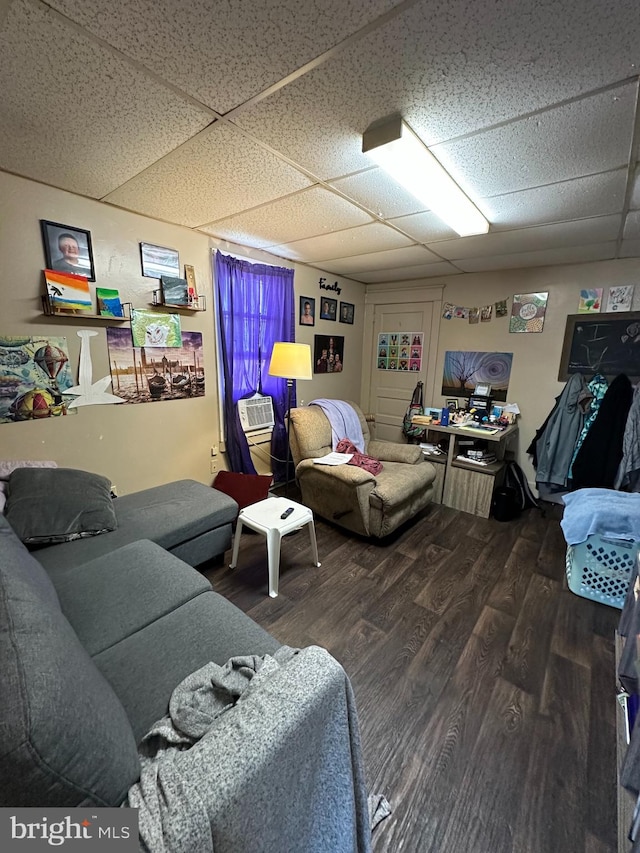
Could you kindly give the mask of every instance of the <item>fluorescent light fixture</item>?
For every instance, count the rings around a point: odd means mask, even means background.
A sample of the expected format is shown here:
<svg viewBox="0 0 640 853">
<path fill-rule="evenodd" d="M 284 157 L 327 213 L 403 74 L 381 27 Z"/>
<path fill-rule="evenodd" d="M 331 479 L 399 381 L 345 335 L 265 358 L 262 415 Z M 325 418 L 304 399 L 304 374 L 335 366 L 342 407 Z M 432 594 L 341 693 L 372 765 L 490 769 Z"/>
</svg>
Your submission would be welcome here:
<svg viewBox="0 0 640 853">
<path fill-rule="evenodd" d="M 488 233 L 489 222 L 449 175 L 440 163 L 402 118 L 397 116 L 371 126 L 363 135 L 362 150 L 376 162 L 402 186 L 416 197 L 461 236 Z"/>
</svg>

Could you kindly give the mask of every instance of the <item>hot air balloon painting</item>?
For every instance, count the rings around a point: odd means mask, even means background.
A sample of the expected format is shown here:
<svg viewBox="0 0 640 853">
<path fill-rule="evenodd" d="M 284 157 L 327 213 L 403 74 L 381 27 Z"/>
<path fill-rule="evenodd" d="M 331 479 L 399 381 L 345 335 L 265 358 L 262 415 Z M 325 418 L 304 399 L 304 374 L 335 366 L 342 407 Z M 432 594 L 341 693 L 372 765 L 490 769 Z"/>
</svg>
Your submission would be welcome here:
<svg viewBox="0 0 640 853">
<path fill-rule="evenodd" d="M 62 396 L 64 391 L 74 385 L 69 365 L 69 357 L 66 337 L 24 336 L 0 336 L 0 424 L 44 419 L 66 415 L 72 398 Z"/>
</svg>

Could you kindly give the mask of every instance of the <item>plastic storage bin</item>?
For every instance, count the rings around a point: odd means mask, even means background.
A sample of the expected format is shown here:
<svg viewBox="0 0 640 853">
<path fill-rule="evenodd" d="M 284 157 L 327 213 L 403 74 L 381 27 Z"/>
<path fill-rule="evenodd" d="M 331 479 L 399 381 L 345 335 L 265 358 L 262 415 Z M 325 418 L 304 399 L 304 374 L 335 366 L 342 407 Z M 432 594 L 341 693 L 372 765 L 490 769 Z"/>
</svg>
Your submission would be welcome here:
<svg viewBox="0 0 640 853">
<path fill-rule="evenodd" d="M 629 584 L 640 548 L 640 543 L 628 540 L 608 538 L 593 534 L 584 542 L 568 547 L 566 557 L 566 573 L 569 589 L 576 594 L 617 608 L 622 609 Z"/>
</svg>

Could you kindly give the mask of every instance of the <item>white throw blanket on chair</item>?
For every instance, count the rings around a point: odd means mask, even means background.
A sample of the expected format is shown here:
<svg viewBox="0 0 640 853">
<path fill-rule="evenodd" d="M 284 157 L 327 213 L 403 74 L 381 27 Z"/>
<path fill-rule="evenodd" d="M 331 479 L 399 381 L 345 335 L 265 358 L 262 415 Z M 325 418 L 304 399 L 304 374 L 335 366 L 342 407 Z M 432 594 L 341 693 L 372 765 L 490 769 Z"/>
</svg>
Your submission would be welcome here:
<svg viewBox="0 0 640 853">
<path fill-rule="evenodd" d="M 365 452 L 364 438 L 359 418 L 354 408 L 349 404 L 343 401 L 323 398 L 319 398 L 310 402 L 309 405 L 316 405 L 322 409 L 330 423 L 332 431 L 332 449 L 334 450 L 341 439 L 348 438 L 361 454 Z"/>
</svg>

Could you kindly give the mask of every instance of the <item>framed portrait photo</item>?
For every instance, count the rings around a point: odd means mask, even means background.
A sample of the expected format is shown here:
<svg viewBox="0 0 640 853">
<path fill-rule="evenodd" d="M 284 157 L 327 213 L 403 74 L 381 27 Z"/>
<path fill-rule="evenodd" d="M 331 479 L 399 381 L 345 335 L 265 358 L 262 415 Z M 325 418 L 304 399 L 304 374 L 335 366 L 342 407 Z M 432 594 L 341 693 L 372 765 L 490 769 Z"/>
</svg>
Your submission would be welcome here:
<svg viewBox="0 0 640 853">
<path fill-rule="evenodd" d="M 40 220 L 47 268 L 54 271 L 84 276 L 90 281 L 95 281 L 95 273 L 90 232 L 84 229 L 44 220 Z"/>
<path fill-rule="evenodd" d="M 337 300 L 323 297 L 321 301 L 321 309 L 320 318 L 322 319 L 334 321 L 336 320 L 337 306 Z"/>
<path fill-rule="evenodd" d="M 344 349 L 344 336 L 314 335 L 314 373 L 318 374 L 327 373 L 340 373 L 343 371 Z"/>
<path fill-rule="evenodd" d="M 315 324 L 315 298 L 304 296 L 300 296 L 299 301 L 299 325 L 314 326 Z"/>
<path fill-rule="evenodd" d="M 179 254 L 177 250 L 159 246 L 152 244 L 141 242 L 140 245 L 142 272 L 142 276 L 160 279 L 163 276 L 180 278 L 180 273 Z"/>
<path fill-rule="evenodd" d="M 340 302 L 339 321 L 340 323 L 353 324 L 354 322 L 354 312 L 355 308 L 354 304 L 349 303 L 345 302 Z"/>
</svg>

